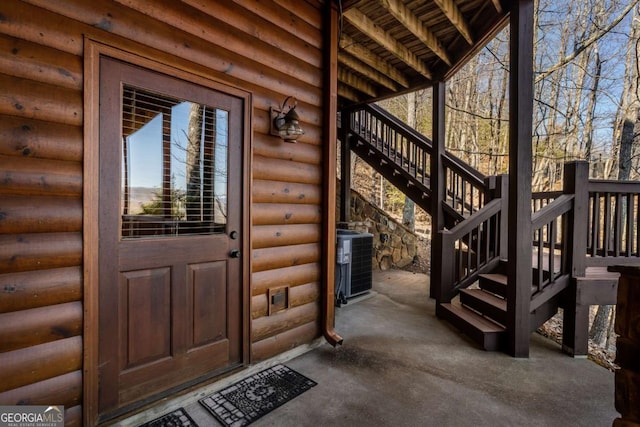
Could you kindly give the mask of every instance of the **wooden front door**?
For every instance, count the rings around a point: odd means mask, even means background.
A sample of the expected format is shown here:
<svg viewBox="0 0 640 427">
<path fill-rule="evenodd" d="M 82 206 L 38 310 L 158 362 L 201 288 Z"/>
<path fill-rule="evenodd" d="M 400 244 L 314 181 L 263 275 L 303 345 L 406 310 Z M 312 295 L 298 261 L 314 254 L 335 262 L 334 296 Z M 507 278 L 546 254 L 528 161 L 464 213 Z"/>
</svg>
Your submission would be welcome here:
<svg viewBox="0 0 640 427">
<path fill-rule="evenodd" d="M 242 266 L 240 257 L 242 214 L 243 138 L 244 100 L 207 87 L 104 57 L 100 61 L 99 286 L 99 411 L 104 419 L 242 364 Z"/>
</svg>

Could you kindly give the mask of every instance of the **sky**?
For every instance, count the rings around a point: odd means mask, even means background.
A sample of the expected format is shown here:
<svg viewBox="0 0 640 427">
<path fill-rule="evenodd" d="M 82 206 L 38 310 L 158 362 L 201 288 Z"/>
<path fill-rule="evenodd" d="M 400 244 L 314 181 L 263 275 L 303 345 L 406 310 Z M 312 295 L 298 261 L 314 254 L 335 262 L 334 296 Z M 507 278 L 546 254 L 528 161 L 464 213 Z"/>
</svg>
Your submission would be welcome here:
<svg viewBox="0 0 640 427">
<path fill-rule="evenodd" d="M 127 142 L 129 154 L 129 178 L 131 187 L 162 188 L 162 113 L 158 115 L 127 138 Z M 187 140 L 187 133 L 191 102 L 183 102 L 172 107 L 171 128 L 171 165 L 174 188 L 186 190 L 186 168 L 185 163 Z M 216 171 L 225 171 L 227 160 L 227 144 L 228 112 L 221 110 L 216 110 Z M 226 181 L 219 183 L 216 189 L 217 194 L 226 194 Z"/>
</svg>

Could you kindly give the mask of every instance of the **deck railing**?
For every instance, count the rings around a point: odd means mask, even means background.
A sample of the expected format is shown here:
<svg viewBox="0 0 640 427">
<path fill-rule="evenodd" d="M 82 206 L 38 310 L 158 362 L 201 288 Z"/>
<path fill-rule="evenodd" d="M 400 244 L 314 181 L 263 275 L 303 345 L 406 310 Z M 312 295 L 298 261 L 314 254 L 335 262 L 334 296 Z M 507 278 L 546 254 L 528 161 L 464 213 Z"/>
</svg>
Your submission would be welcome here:
<svg viewBox="0 0 640 427">
<path fill-rule="evenodd" d="M 577 194 L 584 193 L 584 206 L 579 207 L 575 220 L 575 231 L 570 238 L 578 240 L 574 244 L 576 259 L 572 262 L 582 264 L 581 275 L 585 267 L 596 266 L 601 267 L 624 264 L 640 264 L 640 182 L 632 181 L 590 180 L 584 179 L 575 183 Z M 552 203 L 564 194 L 576 194 L 565 190 L 564 192 L 552 192 L 534 193 L 532 199 L 532 211 L 535 215 L 542 208 Z M 548 233 L 543 234 L 543 243 L 539 242 L 540 233 L 534 233 L 534 246 L 550 247 Z M 556 234 L 555 245 L 557 249 L 561 244 L 559 238 L 560 234 Z M 560 223 L 556 230 L 562 228 Z"/>
<path fill-rule="evenodd" d="M 640 263 L 640 208 L 639 204 L 640 194 L 640 183 L 636 182 L 591 180 L 588 185 L 588 230 L 586 246 L 587 258 L 585 262 L 587 266 L 604 266 L 620 264 Z"/>
<path fill-rule="evenodd" d="M 640 182 L 628 182 L 588 180 L 588 166 L 586 162 L 570 162 L 565 167 L 565 186 L 563 191 L 533 193 L 531 202 L 532 214 L 533 275 L 532 306 L 542 304 L 540 296 L 552 294 L 568 282 L 568 277 L 584 275 L 586 267 L 636 263 L 640 261 Z M 491 184 L 499 180 L 486 177 L 447 151 L 442 158 L 441 166 L 445 172 L 445 198 L 441 201 L 444 212 L 450 220 L 450 229 L 442 231 L 441 247 L 433 250 L 442 250 L 442 302 L 449 300 L 461 289 L 473 283 L 481 273 L 490 271 L 503 258 L 507 258 L 507 179 L 501 178 L 505 186 L 497 194 Z M 348 133 L 357 136 L 357 143 L 368 153 L 375 153 L 375 160 L 381 163 L 394 165 L 393 176 L 406 178 L 402 185 L 419 185 L 429 197 L 432 144 L 430 140 L 378 106 L 363 105 L 347 112 Z"/>
</svg>

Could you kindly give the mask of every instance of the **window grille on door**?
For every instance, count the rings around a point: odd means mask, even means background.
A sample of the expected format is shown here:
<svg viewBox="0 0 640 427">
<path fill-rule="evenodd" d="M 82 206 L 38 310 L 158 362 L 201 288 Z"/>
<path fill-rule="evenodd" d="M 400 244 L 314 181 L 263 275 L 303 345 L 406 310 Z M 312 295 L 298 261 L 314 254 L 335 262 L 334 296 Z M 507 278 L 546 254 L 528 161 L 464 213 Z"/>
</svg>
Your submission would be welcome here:
<svg viewBox="0 0 640 427">
<path fill-rule="evenodd" d="M 123 89 L 122 106 L 122 188 L 121 197 L 122 239 L 165 236 L 222 233 L 226 233 L 227 199 L 228 133 L 229 115 L 227 111 L 188 101 L 173 98 L 135 87 L 125 85 Z"/>
</svg>

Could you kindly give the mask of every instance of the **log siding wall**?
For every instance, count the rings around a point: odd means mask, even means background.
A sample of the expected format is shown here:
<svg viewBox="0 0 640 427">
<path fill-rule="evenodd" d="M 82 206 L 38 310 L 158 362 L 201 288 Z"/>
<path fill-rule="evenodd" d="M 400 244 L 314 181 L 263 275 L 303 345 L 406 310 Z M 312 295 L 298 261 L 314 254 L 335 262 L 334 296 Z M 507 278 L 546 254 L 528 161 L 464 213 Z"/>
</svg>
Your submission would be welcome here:
<svg viewBox="0 0 640 427">
<path fill-rule="evenodd" d="M 83 271 L 83 94 L 84 80 L 83 57 L 85 36 L 116 41 L 120 38 L 167 53 L 209 72 L 209 77 L 252 93 L 252 201 L 251 308 L 252 362 L 259 361 L 318 337 L 322 228 L 322 20 L 323 0 L 226 1 L 200 0 L 140 2 L 136 0 L 64 0 L 4 0 L 0 9 L 0 377 L 0 404 L 64 404 L 68 425 L 82 425 Z M 304 134 L 297 144 L 287 144 L 269 134 L 269 106 L 277 107 L 288 95 L 296 96 Z M 267 289 L 289 284 L 291 309 L 267 317 Z"/>
</svg>

